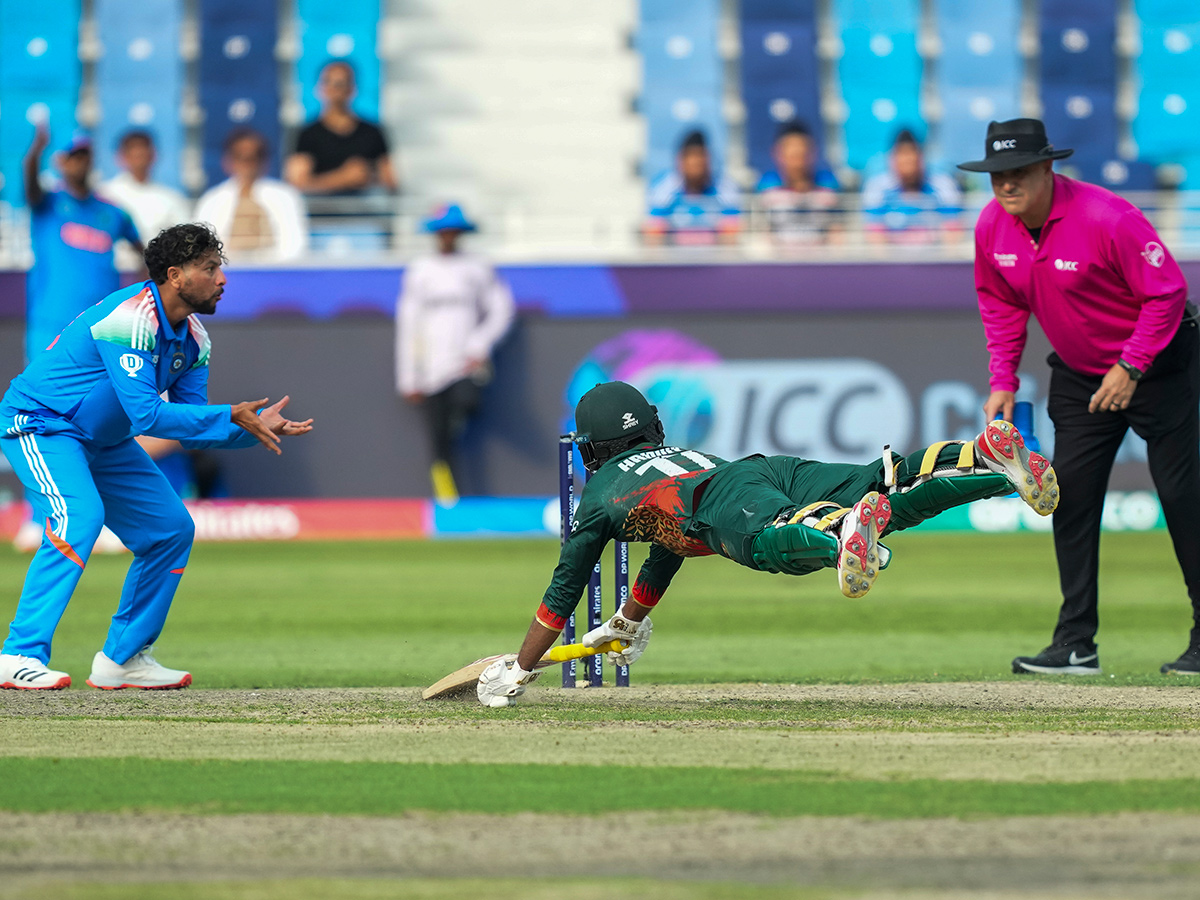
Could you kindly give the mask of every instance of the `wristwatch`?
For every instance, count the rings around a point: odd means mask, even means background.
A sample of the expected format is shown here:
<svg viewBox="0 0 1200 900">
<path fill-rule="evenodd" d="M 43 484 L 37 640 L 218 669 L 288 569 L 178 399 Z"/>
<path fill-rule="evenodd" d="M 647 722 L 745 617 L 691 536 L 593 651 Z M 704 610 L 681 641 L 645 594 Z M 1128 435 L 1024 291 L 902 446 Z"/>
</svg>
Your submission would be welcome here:
<svg viewBox="0 0 1200 900">
<path fill-rule="evenodd" d="M 1127 372 L 1131 380 L 1138 381 L 1144 376 L 1144 371 L 1140 369 L 1123 359 L 1118 359 L 1117 364 Z"/>
</svg>

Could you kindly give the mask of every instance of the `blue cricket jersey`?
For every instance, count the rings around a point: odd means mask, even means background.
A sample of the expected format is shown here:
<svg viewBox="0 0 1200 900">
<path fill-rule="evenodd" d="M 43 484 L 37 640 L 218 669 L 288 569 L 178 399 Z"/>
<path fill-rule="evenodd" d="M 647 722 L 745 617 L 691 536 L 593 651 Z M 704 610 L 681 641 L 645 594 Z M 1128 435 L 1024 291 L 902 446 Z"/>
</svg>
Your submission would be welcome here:
<svg viewBox="0 0 1200 900">
<path fill-rule="evenodd" d="M 41 203 L 31 210 L 31 238 L 35 261 L 28 275 L 26 291 L 27 329 L 31 335 L 54 337 L 82 311 L 119 288 L 119 275 L 114 264 L 113 249 L 116 239 L 137 240 L 138 234 L 132 219 L 124 210 L 93 195 L 81 200 L 64 189 L 46 193 Z M 44 345 L 26 348 L 30 358 L 44 349 Z"/>
<path fill-rule="evenodd" d="M 141 434 L 180 441 L 187 448 L 252 446 L 258 439 L 231 421 L 231 405 L 208 405 L 207 392 L 210 339 L 195 313 L 174 329 L 167 322 L 157 288 L 151 280 L 114 292 L 79 315 L 61 333 L 59 337 L 14 379 L 0 403 L 0 427 L 4 432 L 65 433 L 97 446 L 111 446 Z M 169 403 L 159 396 L 166 391 Z"/>
</svg>

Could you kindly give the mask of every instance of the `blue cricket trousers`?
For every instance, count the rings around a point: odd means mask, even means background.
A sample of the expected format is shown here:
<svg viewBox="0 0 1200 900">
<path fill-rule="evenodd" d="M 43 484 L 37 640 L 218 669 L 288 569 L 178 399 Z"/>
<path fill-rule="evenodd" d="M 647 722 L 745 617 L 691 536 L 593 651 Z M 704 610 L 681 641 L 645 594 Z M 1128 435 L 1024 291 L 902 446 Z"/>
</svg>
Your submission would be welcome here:
<svg viewBox="0 0 1200 900">
<path fill-rule="evenodd" d="M 3 653 L 30 656 L 49 664 L 53 634 L 78 583 L 102 527 L 107 524 L 134 555 L 103 649 L 108 657 L 121 665 L 159 637 L 190 552 L 195 528 L 189 513 L 150 457 L 131 439 L 109 447 L 94 447 L 69 434 L 10 433 L 0 439 L 1 448 L 26 489 L 34 519 L 43 529 L 42 541 L 30 565 L 15 616 L 3 647 Z"/>
</svg>

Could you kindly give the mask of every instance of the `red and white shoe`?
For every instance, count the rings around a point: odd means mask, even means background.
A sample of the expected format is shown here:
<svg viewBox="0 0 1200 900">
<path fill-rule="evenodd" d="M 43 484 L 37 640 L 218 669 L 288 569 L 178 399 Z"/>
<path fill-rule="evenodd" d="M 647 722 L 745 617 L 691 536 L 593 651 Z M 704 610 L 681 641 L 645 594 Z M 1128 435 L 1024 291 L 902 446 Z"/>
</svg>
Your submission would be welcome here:
<svg viewBox="0 0 1200 900">
<path fill-rule="evenodd" d="M 892 511 L 887 497 L 873 490 L 865 495 L 851 510 L 841 524 L 837 565 L 839 587 L 844 595 L 851 598 L 858 598 L 866 594 L 876 579 L 882 567 L 878 539 L 889 523 Z"/>
<path fill-rule="evenodd" d="M 147 646 L 122 665 L 114 662 L 101 651 L 95 655 L 91 673 L 87 681 L 88 686 L 104 690 L 133 689 L 167 690 L 184 688 L 192 683 L 192 675 L 186 671 L 169 669 L 157 662 L 151 654 L 153 647 Z"/>
<path fill-rule="evenodd" d="M 1040 516 L 1050 516 L 1060 502 L 1056 474 L 1048 461 L 1042 455 L 1027 450 L 1023 437 L 1012 423 L 1000 419 L 988 424 L 976 440 L 976 447 L 986 467 L 1007 477 L 1023 500 Z"/>
<path fill-rule="evenodd" d="M 67 673 L 53 670 L 36 658 L 12 654 L 0 654 L 0 689 L 37 690 L 61 690 L 70 686 L 71 678 Z"/>
</svg>

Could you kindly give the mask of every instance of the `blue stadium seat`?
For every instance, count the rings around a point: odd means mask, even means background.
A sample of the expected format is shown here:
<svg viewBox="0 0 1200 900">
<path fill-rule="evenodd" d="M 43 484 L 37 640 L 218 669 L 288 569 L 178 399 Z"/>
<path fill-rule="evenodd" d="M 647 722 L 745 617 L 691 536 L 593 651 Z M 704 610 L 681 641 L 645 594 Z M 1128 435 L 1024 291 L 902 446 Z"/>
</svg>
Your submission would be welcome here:
<svg viewBox="0 0 1200 900">
<path fill-rule="evenodd" d="M 274 4 L 247 3 L 242 0 L 206 0 L 200 6 L 202 39 L 199 66 L 199 99 L 205 114 L 203 129 L 204 169 L 210 186 L 226 178 L 221 168 L 222 145 L 229 132 L 236 127 L 250 127 L 262 132 L 272 148 L 269 172 L 277 176 L 281 157 L 278 83 L 275 50 L 277 39 L 277 19 Z"/>
<path fill-rule="evenodd" d="M 359 114 L 371 120 L 378 120 L 381 70 L 376 47 L 378 23 L 381 15 L 380 0 L 297 0 L 297 16 L 301 29 L 301 53 L 297 62 L 296 71 L 307 120 L 317 117 L 320 105 L 315 89 L 320 70 L 326 62 L 334 59 L 347 60 L 355 68 L 358 91 L 353 106 Z"/>
<path fill-rule="evenodd" d="M 669 22 L 680 23 L 693 19 L 717 21 L 720 13 L 720 0 L 640 0 L 638 20 L 643 27 L 648 24 Z"/>
<path fill-rule="evenodd" d="M 728 144 L 727 127 L 719 98 L 699 95 L 667 95 L 652 97 L 643 96 L 638 105 L 647 121 L 647 149 L 641 172 L 645 178 L 652 179 L 662 172 L 673 168 L 680 140 L 689 131 L 700 129 L 706 134 L 713 159 L 718 168 L 723 168 Z"/>
<path fill-rule="evenodd" d="M 943 88 L 941 92 L 942 111 L 934 160 L 950 171 L 960 162 L 983 158 L 987 125 L 992 120 L 1002 121 L 1020 116 L 1019 87 L 1016 83 L 990 87 Z"/>
<path fill-rule="evenodd" d="M 70 138 L 76 126 L 77 91 L 73 89 L 56 94 L 48 92 L 26 93 L 8 90 L 0 97 L 3 113 L 0 117 L 0 167 L 4 180 L 0 193 L 0 198 L 15 206 L 23 206 L 25 202 L 22 169 L 22 162 L 33 139 L 34 129 L 31 119 L 44 119 L 50 126 L 51 146 L 42 160 L 44 168 L 50 166 L 50 152 L 64 145 Z"/>
<path fill-rule="evenodd" d="M 1134 0 L 1134 8 L 1137 16 L 1143 24 L 1154 25 L 1187 23 L 1196 20 L 1196 6 L 1193 0 Z M 1086 3 L 1086 0 L 1078 0 L 1078 2 Z"/>
<path fill-rule="evenodd" d="M 42 91 L 56 94 L 78 90 L 81 78 L 81 70 L 78 54 L 79 0 L 63 0 L 57 3 L 42 3 L 25 0 L 0 0 L 0 95 L 9 91 L 31 93 Z"/>
<path fill-rule="evenodd" d="M 1078 154 L 1056 165 L 1059 170 L 1081 180 L 1100 185 L 1119 192 L 1152 190 L 1156 188 L 1157 180 L 1154 166 L 1141 161 L 1129 161 L 1116 158 L 1087 157 L 1077 160 Z"/>
<path fill-rule="evenodd" d="M 1200 152 L 1200 86 L 1192 85 L 1180 85 L 1178 90 L 1143 88 L 1139 98 L 1138 114 L 1133 123 L 1133 135 L 1138 145 L 1140 158 L 1156 163 L 1178 161 L 1181 157 Z"/>
<path fill-rule="evenodd" d="M 99 170 L 105 178 L 116 174 L 115 145 L 121 134 L 131 128 L 145 129 L 154 135 L 158 153 L 154 176 L 156 180 L 178 188 L 185 135 L 179 112 L 182 95 L 184 67 L 178 52 L 183 9 L 181 0 L 139 0 L 139 16 L 130 16 L 127 2 L 120 0 L 95 0 L 95 22 L 104 53 L 96 63 L 95 84 L 102 115 L 96 129 L 96 159 Z"/>
<path fill-rule="evenodd" d="M 1102 161 L 1112 158 L 1116 149 L 1118 124 L 1114 105 L 1115 94 L 1113 87 L 1076 87 L 1042 86 L 1043 118 L 1048 134 L 1055 146 L 1073 148 L 1079 160 Z"/>
<path fill-rule="evenodd" d="M 813 22 L 815 18 L 815 0 L 741 0 L 739 7 L 739 16 L 742 22 L 759 22 L 800 21 Z"/>
<path fill-rule="evenodd" d="M 693 89 L 703 86 L 718 91 L 723 81 L 723 64 L 717 51 L 717 32 L 715 20 L 696 20 L 683 23 L 654 23 L 641 26 L 635 38 L 635 45 L 643 61 L 643 80 L 645 91 L 665 85 L 685 85 Z"/>
<path fill-rule="evenodd" d="M 807 123 L 820 143 L 821 121 L 819 106 L 818 65 L 815 50 L 815 25 L 811 22 L 757 21 L 742 23 L 742 58 L 741 81 L 743 101 L 747 112 L 746 126 L 749 164 L 760 172 L 770 167 L 771 147 L 780 122 L 798 118 Z"/>
<path fill-rule="evenodd" d="M 1142 25 L 1142 53 L 1135 62 L 1140 80 L 1152 89 L 1167 86 L 1181 81 L 1194 80 L 1200 73 L 1200 22 L 1163 26 Z"/>
<path fill-rule="evenodd" d="M 1015 3 L 996 3 L 996 15 L 981 21 L 945 18 L 939 20 L 939 33 L 942 49 L 938 62 L 938 81 L 943 87 L 991 86 L 1002 88 L 1019 89 L 1023 65 L 1016 39 L 1019 11 Z"/>
<path fill-rule="evenodd" d="M 1097 0 L 1091 9 L 1086 12 L 1063 0 L 1045 0 L 1040 21 L 1041 75 L 1043 85 L 1074 87 L 1086 85 L 1115 89 L 1117 72 L 1115 45 L 1116 29 L 1116 0 Z"/>
<path fill-rule="evenodd" d="M 919 20 L 919 4 L 914 0 L 891 2 L 884 0 L 834 0 L 834 11 L 843 47 L 839 73 L 847 116 L 844 126 L 848 165 L 861 170 L 873 156 L 887 149 L 899 127 L 908 127 L 923 133 L 924 125 L 919 112 L 919 96 L 923 63 L 917 51 L 916 36 Z"/>
</svg>

